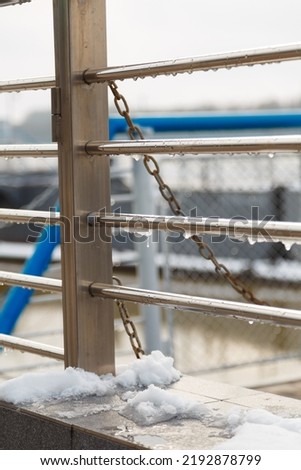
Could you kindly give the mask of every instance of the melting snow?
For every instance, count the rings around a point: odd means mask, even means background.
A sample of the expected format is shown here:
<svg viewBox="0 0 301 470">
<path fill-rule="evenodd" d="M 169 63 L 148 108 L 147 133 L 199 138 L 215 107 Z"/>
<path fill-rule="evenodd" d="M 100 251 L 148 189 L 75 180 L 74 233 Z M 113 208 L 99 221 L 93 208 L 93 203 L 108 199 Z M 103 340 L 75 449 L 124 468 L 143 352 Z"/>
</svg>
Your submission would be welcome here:
<svg viewBox="0 0 301 470">
<path fill-rule="evenodd" d="M 182 419 L 184 418 L 199 419 L 210 413 L 206 407 L 200 403 L 182 398 L 167 391 L 153 385 L 150 385 L 146 390 L 139 392 L 132 398 L 128 399 L 127 404 L 121 412 L 121 414 L 141 425 L 149 425 L 164 421 L 166 421 L 176 417 Z"/>
<path fill-rule="evenodd" d="M 67 413 L 66 417 L 72 417 L 116 409 L 119 413 L 140 425 L 146 426 L 174 418 L 183 419 L 198 419 L 214 427 L 222 427 L 227 434 L 232 437 L 219 444 L 216 449 L 279 449 L 284 450 L 301 449 L 301 418 L 283 418 L 264 410 L 234 411 L 221 418 L 220 414 L 216 415 L 204 405 L 196 401 L 179 396 L 175 391 L 161 388 L 180 380 L 181 374 L 173 366 L 173 358 L 165 357 L 160 351 L 154 351 L 149 355 L 135 361 L 128 367 L 124 368 L 115 376 L 109 374 L 101 376 L 78 369 L 69 368 L 60 372 L 38 373 L 30 373 L 0 384 L 0 399 L 15 404 L 22 404 L 38 403 L 41 407 L 43 402 L 55 399 L 63 399 L 78 398 L 91 395 L 102 396 L 112 395 L 121 392 L 125 404 L 114 408 L 109 405 L 101 405 L 84 410 L 81 406 Z"/>
<path fill-rule="evenodd" d="M 130 367 L 127 367 L 116 376 L 115 381 L 116 384 L 127 388 L 138 386 L 148 386 L 152 384 L 157 385 L 168 385 L 179 380 L 181 376 L 181 373 L 173 367 L 173 358 L 164 356 L 160 351 L 153 351 L 150 355 L 144 356 L 132 363 Z"/>
<path fill-rule="evenodd" d="M 241 415 L 235 413 L 228 415 L 228 423 L 232 433 L 234 436 L 216 447 L 218 449 L 228 450 L 233 449 L 242 449 L 271 450 L 275 449 L 280 450 L 301 450 L 301 418 L 283 418 L 261 409 L 255 409 L 246 412 Z"/>
<path fill-rule="evenodd" d="M 114 386 L 112 378 L 110 375 L 99 377 L 95 374 L 82 370 L 69 367 L 63 371 L 42 373 L 30 373 L 5 382 L 0 385 L 0 399 L 16 404 L 27 404 L 54 399 L 61 398 L 61 399 L 92 395 L 102 396 L 114 393 Z"/>
<path fill-rule="evenodd" d="M 169 357 L 165 357 L 160 351 L 154 351 L 149 355 L 135 361 L 128 367 L 118 373 L 116 377 L 111 374 L 104 375 L 100 377 L 93 373 L 85 371 L 81 369 L 75 369 L 70 367 L 58 372 L 36 373 L 29 373 L 19 377 L 7 381 L 0 385 L 0 399 L 16 404 L 27 404 L 59 398 L 63 399 L 68 398 L 75 398 L 92 395 L 100 396 L 111 395 L 117 392 L 117 386 L 125 388 L 143 387 L 153 384 L 158 386 L 163 385 L 168 385 L 179 380 L 181 376 L 180 372 L 173 367 L 173 359 Z"/>
</svg>

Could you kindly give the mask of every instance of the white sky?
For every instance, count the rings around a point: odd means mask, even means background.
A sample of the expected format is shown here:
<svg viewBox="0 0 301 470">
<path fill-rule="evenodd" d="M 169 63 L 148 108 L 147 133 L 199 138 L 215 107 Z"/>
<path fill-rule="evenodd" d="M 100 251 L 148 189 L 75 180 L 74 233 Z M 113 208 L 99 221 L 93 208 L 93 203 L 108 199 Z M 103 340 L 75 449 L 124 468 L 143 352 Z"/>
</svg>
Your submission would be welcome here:
<svg viewBox="0 0 301 470">
<path fill-rule="evenodd" d="M 301 0 L 254 0 L 250 2 L 239 0 L 146 0 L 107 0 L 108 36 L 108 59 L 110 65 L 192 56 L 282 44 L 301 42 Z M 210 104 L 220 107 L 241 105 L 247 108 L 255 104 L 275 100 L 285 105 L 301 100 L 301 61 L 282 64 L 250 67 L 215 72 L 199 72 L 195 74 L 122 82 L 122 91 L 127 95 L 133 110 L 164 110 L 174 108 L 183 108 L 187 110 Z M 37 76 L 54 75 L 52 20 L 52 0 L 33 0 L 28 5 L 0 8 L 0 53 L 1 61 L 0 80 Z M 5 94 L 0 97 L 0 119 L 7 118 L 18 122 L 32 109 L 49 107 L 49 92 L 25 92 L 20 94 Z"/>
</svg>

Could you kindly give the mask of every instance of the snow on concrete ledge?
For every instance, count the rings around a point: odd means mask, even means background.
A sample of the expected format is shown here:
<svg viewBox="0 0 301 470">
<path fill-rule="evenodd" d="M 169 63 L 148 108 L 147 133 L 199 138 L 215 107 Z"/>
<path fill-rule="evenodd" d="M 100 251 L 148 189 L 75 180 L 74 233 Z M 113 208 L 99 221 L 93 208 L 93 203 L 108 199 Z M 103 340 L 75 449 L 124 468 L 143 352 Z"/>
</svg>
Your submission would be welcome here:
<svg viewBox="0 0 301 470">
<path fill-rule="evenodd" d="M 153 448 L 203 449 L 207 448 L 224 449 L 301 449 L 301 411 L 299 401 L 223 384 L 218 384 L 183 376 L 173 367 L 173 359 L 165 356 L 160 351 L 155 351 L 117 372 L 116 377 L 110 374 L 101 376 L 78 369 L 68 368 L 63 372 L 31 373 L 8 381 L 0 385 L 0 400 L 17 405 L 24 409 L 74 425 L 80 425 L 99 431 L 103 425 L 106 432 L 130 442 L 146 443 Z"/>
</svg>

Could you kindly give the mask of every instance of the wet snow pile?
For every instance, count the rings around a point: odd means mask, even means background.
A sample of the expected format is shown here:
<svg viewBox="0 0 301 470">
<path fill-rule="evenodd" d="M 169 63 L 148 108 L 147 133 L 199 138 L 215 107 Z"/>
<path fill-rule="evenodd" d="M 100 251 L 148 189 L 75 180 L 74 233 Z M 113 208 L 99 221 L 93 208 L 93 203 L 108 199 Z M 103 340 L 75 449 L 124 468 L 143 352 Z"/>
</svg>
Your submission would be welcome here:
<svg viewBox="0 0 301 470">
<path fill-rule="evenodd" d="M 165 357 L 160 351 L 154 351 L 149 355 L 134 361 L 131 365 L 120 370 L 116 376 L 109 374 L 101 376 L 78 369 L 69 368 L 60 372 L 38 373 L 30 373 L 0 384 L 0 399 L 15 404 L 40 404 L 55 399 L 77 399 L 87 396 L 106 396 L 118 394 L 121 398 L 121 405 L 113 408 L 122 415 L 140 425 L 147 426 L 175 418 L 180 419 L 194 419 L 201 420 L 203 424 L 216 429 L 223 429 L 220 435 L 228 438 L 215 449 L 279 449 L 284 450 L 301 449 L 301 418 L 283 418 L 263 410 L 251 410 L 242 412 L 240 408 L 223 416 L 216 414 L 200 402 L 180 396 L 175 390 L 169 390 L 165 387 L 181 379 L 181 374 L 173 367 L 173 358 Z M 83 404 L 79 403 L 78 409 L 70 412 L 69 418 L 113 409 L 109 404 L 99 404 L 94 410 L 83 409 Z"/>
<path fill-rule="evenodd" d="M 148 355 L 136 360 L 128 367 L 123 368 L 116 376 L 109 374 L 101 376 L 80 369 L 68 368 L 63 371 L 46 373 L 30 373 L 8 381 L 0 385 L 0 399 L 15 404 L 28 404 L 58 399 L 79 398 L 85 396 L 104 396 L 113 395 L 121 391 L 125 405 L 118 411 L 123 415 L 142 425 L 148 425 L 176 418 L 189 418 L 196 419 L 201 417 L 208 412 L 204 406 L 197 402 L 193 402 L 178 396 L 174 393 L 161 388 L 179 380 L 181 376 L 180 372 L 173 367 L 173 358 L 164 356 L 160 351 L 155 351 Z"/>
<path fill-rule="evenodd" d="M 127 388 L 155 385 L 160 386 L 169 385 L 179 380 L 182 374 L 172 366 L 174 362 L 173 358 L 164 356 L 160 351 L 153 351 L 150 355 L 141 357 L 140 359 L 135 360 L 131 365 L 126 367 L 118 373 L 114 380 L 114 384 Z"/>
<path fill-rule="evenodd" d="M 275 449 L 280 450 L 301 450 L 301 418 L 283 418 L 261 409 L 253 409 L 242 414 L 238 412 L 233 412 L 228 415 L 227 419 L 228 429 L 233 436 L 232 438 L 221 443 L 216 449 L 228 450 L 233 449 L 241 449 L 271 450 Z"/>
<path fill-rule="evenodd" d="M 132 398 L 131 392 L 123 397 L 128 400 L 126 405 L 121 412 L 122 415 L 132 420 L 141 425 L 149 425 L 164 421 L 166 421 L 176 417 L 183 419 L 187 418 L 196 419 L 201 419 L 210 413 L 205 406 L 195 401 L 187 400 L 172 393 L 151 384 L 146 390 L 139 392 Z"/>
<path fill-rule="evenodd" d="M 16 404 L 27 404 L 55 399 L 78 398 L 84 396 L 89 396 L 94 395 L 99 396 L 112 395 L 117 393 L 119 387 L 127 389 L 146 387 L 150 385 L 163 386 L 173 383 L 179 380 L 181 376 L 180 372 L 173 367 L 173 359 L 170 357 L 166 357 L 159 351 L 155 351 L 148 355 L 136 360 L 129 366 L 120 371 L 116 376 L 109 374 L 99 376 L 93 373 L 85 371 L 81 369 L 68 368 L 63 371 L 42 373 L 29 373 L 14 379 L 12 379 L 0 385 L 0 399 L 9 402 Z"/>
<path fill-rule="evenodd" d="M 95 374 L 79 369 L 74 369 L 70 367 L 63 371 L 42 373 L 29 373 L 3 383 L 0 386 L 0 399 L 15 404 L 28 404 L 45 401 L 53 399 L 60 399 L 77 398 L 92 395 L 102 396 L 114 394 L 114 384 L 111 376 L 102 376 L 100 377 Z"/>
</svg>

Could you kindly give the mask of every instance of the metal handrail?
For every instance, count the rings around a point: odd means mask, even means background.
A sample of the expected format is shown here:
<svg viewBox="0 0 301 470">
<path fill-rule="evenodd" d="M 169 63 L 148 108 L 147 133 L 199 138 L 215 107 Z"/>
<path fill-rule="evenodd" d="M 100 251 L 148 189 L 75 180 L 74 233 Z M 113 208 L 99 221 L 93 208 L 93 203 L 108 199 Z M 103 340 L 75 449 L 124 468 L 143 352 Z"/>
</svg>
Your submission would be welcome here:
<svg viewBox="0 0 301 470">
<path fill-rule="evenodd" d="M 13 5 L 27 3 L 31 1 L 32 0 L 0 0 L 0 7 L 4 7 Z"/>
<path fill-rule="evenodd" d="M 62 292 L 62 281 L 58 279 L 23 274 L 17 273 L 12 272 L 0 271 L 0 283 L 11 286 L 20 286 L 25 288 L 39 290 L 43 292 Z"/>
<path fill-rule="evenodd" d="M 112 67 L 96 70 L 87 70 L 84 74 L 84 79 L 88 84 L 105 82 L 107 81 L 149 77 L 155 77 L 159 75 L 175 74 L 189 72 L 215 70 L 223 68 L 228 69 L 234 67 L 250 65 L 274 63 L 301 59 L 301 43 L 282 46 L 269 47 L 209 55 L 198 57 L 183 58 L 179 59 L 128 65 Z"/>
<path fill-rule="evenodd" d="M 125 79 L 137 77 L 151 77 L 164 74 L 212 70 L 250 65 L 274 63 L 301 59 L 301 45 L 297 43 L 288 45 L 238 51 L 195 57 L 153 62 L 142 64 L 136 64 L 113 67 L 97 70 L 86 70 L 83 75 L 83 80 L 90 84 L 97 82 L 104 82 L 117 79 Z M 0 92 L 16 92 L 28 90 L 34 90 L 55 88 L 55 78 L 51 76 L 46 77 L 37 77 L 11 80 L 0 82 Z"/>
<path fill-rule="evenodd" d="M 279 135 L 277 136 L 232 137 L 208 138 L 156 139 L 108 141 L 104 142 L 98 141 L 91 141 L 86 144 L 86 152 L 90 155 L 125 155 L 138 154 L 142 155 L 147 154 L 178 154 L 182 155 L 189 154 L 205 154 L 210 153 L 214 154 L 227 153 L 260 153 L 281 152 L 285 151 L 294 152 L 301 152 L 301 135 Z"/>
<path fill-rule="evenodd" d="M 238 219 L 235 218 L 229 219 L 214 217 L 183 217 L 136 214 L 126 214 L 112 213 L 92 212 L 87 215 L 88 224 L 93 225 L 98 224 L 105 225 L 109 227 L 121 227 L 131 229 L 135 232 L 145 232 L 151 230 L 159 230 L 185 233 L 189 236 L 196 234 L 225 235 L 229 237 L 242 239 L 249 238 L 255 241 L 268 241 L 266 242 L 291 241 L 297 243 L 301 241 L 301 223 L 295 222 L 274 221 L 268 220 L 249 220 L 244 218 Z M 0 221 L 25 224 L 32 223 L 39 225 L 57 225 L 64 222 L 59 212 L 40 211 L 16 209 L 0 209 Z"/>
<path fill-rule="evenodd" d="M 202 217 L 198 218 L 194 217 L 158 216 L 149 215 L 127 214 L 112 213 L 106 214 L 99 212 L 93 212 L 88 215 L 88 221 L 90 225 L 98 224 L 105 225 L 109 227 L 121 227 L 129 229 L 141 235 L 152 230 L 159 230 L 185 233 L 189 237 L 195 234 L 225 235 L 231 238 L 237 238 L 241 240 L 249 239 L 253 241 L 267 242 L 290 241 L 294 243 L 301 243 L 301 223 L 264 220 L 232 219 L 227 219 L 215 217 Z"/>
<path fill-rule="evenodd" d="M 215 316 L 220 316 L 246 320 L 251 321 L 261 321 L 273 323 L 278 325 L 287 326 L 301 327 L 301 311 L 288 309 L 237 302 L 179 294 L 141 289 L 129 287 L 108 285 L 99 283 L 95 283 L 90 286 L 90 291 L 91 295 L 98 296 L 103 298 L 118 299 L 155 305 L 176 308 L 174 309 L 193 311 Z"/>
<path fill-rule="evenodd" d="M 38 90 L 45 90 L 50 89 L 55 87 L 55 78 L 51 76 L 52 77 L 36 77 L 19 79 L 3 81 L 0 82 L 0 93 L 5 92 L 19 92 L 33 90 L 31 91 Z"/>
<path fill-rule="evenodd" d="M 0 157 L 10 159 L 8 158 L 21 157 L 58 157 L 58 151 L 57 144 L 24 144 L 14 145 L 8 144 L 10 145 L 0 145 Z"/>
<path fill-rule="evenodd" d="M 6 222 L 17 223 L 22 223 L 26 224 L 33 223 L 41 225 L 52 225 L 60 223 L 60 213 L 55 211 L 51 212 L 47 211 L 27 210 L 19 209 L 12 209 L 0 209 L 0 221 Z"/>
<path fill-rule="evenodd" d="M 15 349 L 23 352 L 27 352 L 45 357 L 53 358 L 57 360 L 64 360 L 64 352 L 63 348 L 53 346 L 42 343 L 29 340 L 9 335 L 0 334 L 0 345 L 7 348 L 11 349 Z"/>
<path fill-rule="evenodd" d="M 181 310 L 185 310 L 204 313 L 210 315 L 231 317 L 251 321 L 261 321 L 270 322 L 278 325 L 287 326 L 301 327 L 301 311 L 296 310 L 242 303 L 223 300 L 186 295 L 120 286 L 116 286 L 99 283 L 94 283 L 88 287 L 91 295 L 105 298 L 118 299 L 162 306 L 166 306 Z M 61 292 L 62 288 L 62 284 L 61 280 L 12 273 L 0 272 L 0 282 L 10 285 L 21 285 L 26 288 L 31 288 L 44 291 Z"/>
</svg>

